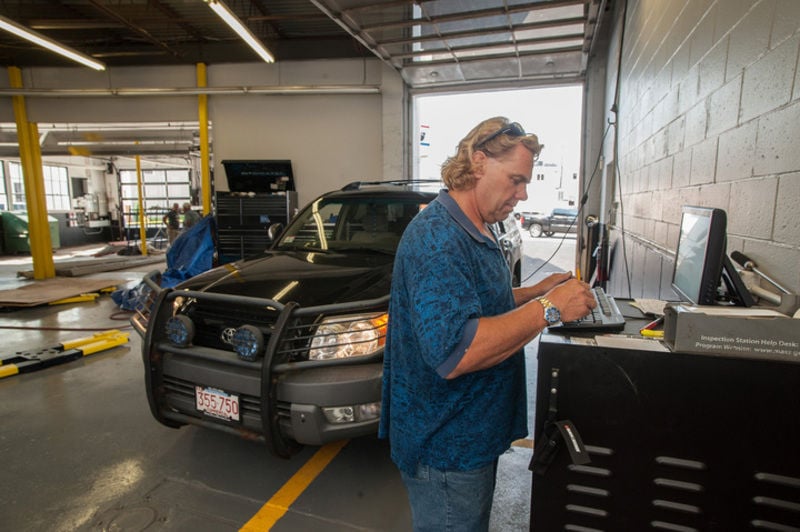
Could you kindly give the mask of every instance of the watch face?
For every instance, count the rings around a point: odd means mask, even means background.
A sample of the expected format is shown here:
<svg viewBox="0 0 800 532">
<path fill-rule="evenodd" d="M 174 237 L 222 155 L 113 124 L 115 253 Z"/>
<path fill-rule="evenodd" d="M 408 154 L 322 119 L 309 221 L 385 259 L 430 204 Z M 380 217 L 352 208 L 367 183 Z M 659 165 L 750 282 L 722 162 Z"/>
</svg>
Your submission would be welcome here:
<svg viewBox="0 0 800 532">
<path fill-rule="evenodd" d="M 561 321 L 560 314 L 559 310 L 554 307 L 550 306 L 545 309 L 544 317 L 546 321 L 551 324 L 557 323 Z"/>
</svg>

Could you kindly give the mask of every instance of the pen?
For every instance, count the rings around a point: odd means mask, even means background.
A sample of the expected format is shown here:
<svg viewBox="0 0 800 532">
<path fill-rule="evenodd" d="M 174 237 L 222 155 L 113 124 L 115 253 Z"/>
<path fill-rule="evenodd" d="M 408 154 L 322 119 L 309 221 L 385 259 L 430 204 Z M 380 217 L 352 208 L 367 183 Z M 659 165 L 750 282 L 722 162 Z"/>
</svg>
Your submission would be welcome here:
<svg viewBox="0 0 800 532">
<path fill-rule="evenodd" d="M 655 320 L 651 322 L 644 326 L 641 330 L 651 330 L 662 324 L 664 321 L 664 315 L 660 316 Z"/>
<path fill-rule="evenodd" d="M 664 331 L 662 330 L 657 330 L 641 329 L 640 334 L 645 337 L 652 338 L 663 338 L 664 336 Z"/>
</svg>

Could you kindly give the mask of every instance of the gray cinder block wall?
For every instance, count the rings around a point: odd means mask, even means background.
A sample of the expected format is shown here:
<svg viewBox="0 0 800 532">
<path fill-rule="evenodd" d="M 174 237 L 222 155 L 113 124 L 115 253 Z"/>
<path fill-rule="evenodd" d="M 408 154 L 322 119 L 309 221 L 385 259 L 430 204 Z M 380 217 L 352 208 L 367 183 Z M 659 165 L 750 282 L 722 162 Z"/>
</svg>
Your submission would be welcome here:
<svg viewBox="0 0 800 532">
<path fill-rule="evenodd" d="M 627 273 L 631 273 L 631 296 L 670 298 L 669 278 L 679 233 L 681 205 L 690 204 L 724 208 L 728 215 L 728 251 L 739 250 L 751 257 L 763 271 L 797 293 L 800 289 L 800 72 L 797 65 L 800 46 L 800 0 L 629 0 L 622 34 L 623 2 L 616 3 L 612 41 L 608 54 L 607 100 L 613 101 L 617 70 L 620 63 L 618 114 L 608 112 L 607 118 L 618 125 L 617 166 L 611 137 L 604 142 L 605 178 L 611 180 L 619 173 L 619 183 L 614 182 L 615 201 L 605 214 L 617 233 L 626 233 L 624 255 L 620 240 L 615 249 L 610 293 L 628 296 Z M 620 62 L 617 55 L 621 36 L 623 44 Z M 627 257 L 628 271 L 622 265 Z"/>
</svg>

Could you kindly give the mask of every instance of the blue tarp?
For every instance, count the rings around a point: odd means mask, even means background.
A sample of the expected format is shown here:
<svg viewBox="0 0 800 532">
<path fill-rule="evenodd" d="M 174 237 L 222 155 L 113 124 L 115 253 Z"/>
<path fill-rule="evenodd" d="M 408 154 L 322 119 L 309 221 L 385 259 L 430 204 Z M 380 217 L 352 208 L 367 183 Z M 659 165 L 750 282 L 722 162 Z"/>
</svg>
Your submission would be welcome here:
<svg viewBox="0 0 800 532">
<path fill-rule="evenodd" d="M 173 243 L 167 252 L 167 269 L 161 277 L 161 288 L 173 287 L 182 281 L 206 271 L 213 267 L 215 221 L 212 215 L 203 218 L 195 225 L 178 237 Z M 140 310 L 147 304 L 150 288 L 143 282 L 132 288 L 116 290 L 111 295 L 114 302 L 123 310 Z"/>
<path fill-rule="evenodd" d="M 215 222 L 213 216 L 203 217 L 199 222 L 183 233 L 173 242 L 166 254 L 167 262 L 167 269 L 162 276 L 161 287 L 166 288 L 171 287 L 183 281 L 208 270 L 212 268 L 214 251 L 214 241 L 213 236 L 215 228 Z"/>
<path fill-rule="evenodd" d="M 128 310 L 132 311 L 141 310 L 146 304 L 151 288 L 141 281 L 139 284 L 132 288 L 119 289 L 112 292 L 111 297 L 114 302 L 123 310 Z"/>
</svg>

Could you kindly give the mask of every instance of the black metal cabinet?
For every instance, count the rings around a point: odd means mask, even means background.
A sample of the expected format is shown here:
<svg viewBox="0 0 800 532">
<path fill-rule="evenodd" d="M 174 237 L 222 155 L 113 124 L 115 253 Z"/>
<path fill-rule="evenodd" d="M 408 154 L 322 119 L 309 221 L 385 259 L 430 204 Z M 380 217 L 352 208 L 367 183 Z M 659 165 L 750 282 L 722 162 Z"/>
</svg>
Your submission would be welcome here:
<svg viewBox="0 0 800 532">
<path fill-rule="evenodd" d="M 253 193 L 249 195 L 235 192 L 219 192 L 216 196 L 217 228 L 219 263 L 229 262 L 261 253 L 271 245 L 266 229 L 273 223 L 287 224 L 297 207 L 297 195 L 295 191 L 288 191 L 281 194 Z"/>
<path fill-rule="evenodd" d="M 538 446 L 553 429 L 552 421 L 570 420 L 586 446 L 592 463 L 574 466 L 562 439 L 551 463 L 541 474 L 534 473 L 531 506 L 531 530 L 629 531 L 662 530 L 681 531 L 800 530 L 800 364 L 795 363 L 608 348 L 573 343 L 559 336 L 543 334 L 539 343 L 535 439 Z M 546 453 L 536 450 L 534 460 Z"/>
</svg>

